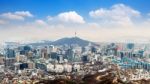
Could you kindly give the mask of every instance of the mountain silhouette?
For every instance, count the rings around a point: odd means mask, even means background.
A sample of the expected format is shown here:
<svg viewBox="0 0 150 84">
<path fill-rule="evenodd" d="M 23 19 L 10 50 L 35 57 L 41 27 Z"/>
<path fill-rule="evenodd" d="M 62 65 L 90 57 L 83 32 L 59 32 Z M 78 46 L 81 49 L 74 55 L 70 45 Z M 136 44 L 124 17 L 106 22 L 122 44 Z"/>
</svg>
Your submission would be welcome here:
<svg viewBox="0 0 150 84">
<path fill-rule="evenodd" d="M 93 44 L 95 43 L 85 40 L 84 40 L 78 37 L 72 37 L 68 38 L 62 38 L 55 41 L 47 41 L 49 40 L 45 41 L 39 42 L 30 43 L 29 45 L 37 46 L 44 45 L 66 45 L 64 44 L 69 45 L 76 44 L 80 46 L 86 46 L 90 43 L 94 43 Z"/>
<path fill-rule="evenodd" d="M 74 44 L 78 44 L 80 46 L 86 46 L 90 43 L 92 43 L 92 42 L 85 40 L 82 39 L 78 37 L 72 37 L 70 38 L 65 38 L 59 39 L 51 43 L 51 44 L 56 45 L 62 45 L 66 44 L 69 45 Z"/>
</svg>

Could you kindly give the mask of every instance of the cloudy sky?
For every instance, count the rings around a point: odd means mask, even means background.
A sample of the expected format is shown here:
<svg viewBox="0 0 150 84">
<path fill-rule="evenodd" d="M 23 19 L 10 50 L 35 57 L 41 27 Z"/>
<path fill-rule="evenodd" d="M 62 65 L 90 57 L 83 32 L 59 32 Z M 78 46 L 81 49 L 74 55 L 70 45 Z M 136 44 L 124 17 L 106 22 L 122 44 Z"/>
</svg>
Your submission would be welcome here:
<svg viewBox="0 0 150 84">
<path fill-rule="evenodd" d="M 124 42 L 133 41 L 137 42 L 142 41 L 140 42 L 150 41 L 150 1 L 146 0 L 145 1 L 141 0 L 0 0 L 0 42 L 11 41 L 15 41 L 22 42 L 26 41 L 51 40 L 55 40 L 64 37 L 73 37 L 76 31 L 78 37 L 92 41 L 99 42 L 126 41 Z"/>
</svg>

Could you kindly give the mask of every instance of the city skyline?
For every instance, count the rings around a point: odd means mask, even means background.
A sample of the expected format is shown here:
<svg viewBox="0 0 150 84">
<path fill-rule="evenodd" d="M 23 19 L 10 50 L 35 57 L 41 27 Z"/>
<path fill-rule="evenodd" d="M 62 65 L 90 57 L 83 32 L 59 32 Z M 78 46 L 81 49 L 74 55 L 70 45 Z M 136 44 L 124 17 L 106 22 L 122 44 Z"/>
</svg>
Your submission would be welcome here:
<svg viewBox="0 0 150 84">
<path fill-rule="evenodd" d="M 69 0 L 71 1 L 59 0 L 55 1 L 51 0 L 46 0 L 42 2 L 39 0 L 38 1 L 32 0 L 28 1 L 24 0 L 17 1 L 19 0 L 13 0 L 9 2 L 9 0 L 1 0 L 0 7 L 1 7 L 0 12 L 0 42 L 9 41 L 20 41 L 18 42 L 27 41 L 50 40 L 54 40 L 65 37 L 70 37 L 74 36 L 74 33 L 77 32 L 77 36 L 81 37 L 81 38 L 96 42 L 103 42 L 108 41 L 106 42 L 115 41 L 132 41 L 132 40 L 136 42 L 143 41 L 141 42 L 149 41 L 150 39 L 149 26 L 150 28 L 150 12 L 149 1 L 144 2 L 139 0 L 134 1 L 128 0 L 116 0 L 112 1 L 108 0 L 97 0 L 93 1 L 89 0 L 85 1 L 79 0 Z"/>
</svg>

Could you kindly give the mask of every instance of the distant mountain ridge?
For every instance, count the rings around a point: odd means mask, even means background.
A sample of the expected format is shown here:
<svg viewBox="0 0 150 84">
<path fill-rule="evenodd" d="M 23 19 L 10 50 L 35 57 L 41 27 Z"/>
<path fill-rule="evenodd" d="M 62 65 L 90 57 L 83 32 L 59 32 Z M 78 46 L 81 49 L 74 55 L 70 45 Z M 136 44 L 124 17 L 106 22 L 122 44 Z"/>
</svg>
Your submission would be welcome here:
<svg viewBox="0 0 150 84">
<path fill-rule="evenodd" d="M 78 37 L 72 37 L 68 38 L 62 38 L 55 41 L 47 41 L 39 43 L 34 42 L 36 43 L 30 43 L 29 45 L 37 46 L 40 45 L 65 45 L 65 44 L 69 45 L 74 44 L 78 44 L 80 46 L 86 46 L 90 43 L 94 43 L 93 44 L 95 43 L 85 40 L 84 40 Z"/>
<path fill-rule="evenodd" d="M 80 46 L 86 46 L 90 43 L 94 43 L 86 40 L 84 40 L 78 37 L 72 37 L 70 38 L 65 38 L 59 39 L 51 43 L 54 45 L 62 45 L 66 44 L 69 45 L 74 44 L 78 44 Z"/>
<path fill-rule="evenodd" d="M 35 42 L 26 44 L 29 45 L 35 46 L 44 45 L 49 45 L 53 42 L 52 41 L 46 40 L 45 41 Z"/>
</svg>

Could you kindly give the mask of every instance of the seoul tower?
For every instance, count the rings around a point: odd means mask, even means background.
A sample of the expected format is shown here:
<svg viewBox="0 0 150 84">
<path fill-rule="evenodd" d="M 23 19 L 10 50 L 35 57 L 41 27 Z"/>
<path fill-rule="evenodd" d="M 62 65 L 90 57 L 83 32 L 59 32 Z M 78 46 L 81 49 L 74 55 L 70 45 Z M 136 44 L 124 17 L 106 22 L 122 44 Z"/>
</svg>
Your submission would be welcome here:
<svg viewBox="0 0 150 84">
<path fill-rule="evenodd" d="M 75 31 L 75 39 L 77 37 L 77 33 Z"/>
</svg>

